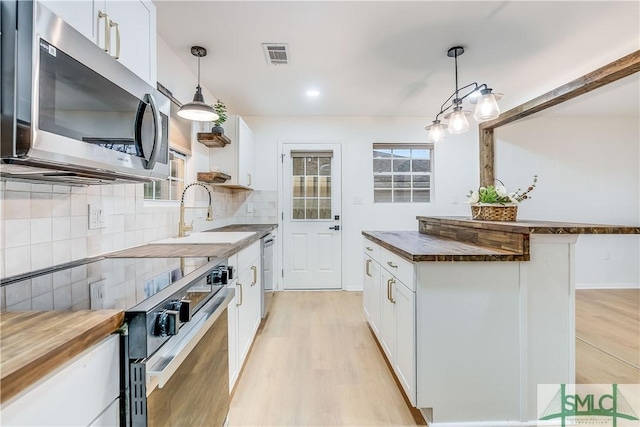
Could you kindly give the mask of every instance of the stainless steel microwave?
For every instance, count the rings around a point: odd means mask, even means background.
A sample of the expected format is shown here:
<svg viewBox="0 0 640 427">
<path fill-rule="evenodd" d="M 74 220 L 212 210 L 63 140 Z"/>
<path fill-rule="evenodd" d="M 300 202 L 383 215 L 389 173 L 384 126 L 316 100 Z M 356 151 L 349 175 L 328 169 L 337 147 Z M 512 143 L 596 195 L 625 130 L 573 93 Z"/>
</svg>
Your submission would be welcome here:
<svg viewBox="0 0 640 427">
<path fill-rule="evenodd" d="M 59 182 L 78 185 L 148 181 L 152 179 L 165 179 L 169 174 L 169 152 L 168 133 L 170 100 L 38 2 L 19 0 L 2 0 L 0 13 L 1 31 L 1 65 L 2 71 L 0 171 L 3 178 Z"/>
</svg>

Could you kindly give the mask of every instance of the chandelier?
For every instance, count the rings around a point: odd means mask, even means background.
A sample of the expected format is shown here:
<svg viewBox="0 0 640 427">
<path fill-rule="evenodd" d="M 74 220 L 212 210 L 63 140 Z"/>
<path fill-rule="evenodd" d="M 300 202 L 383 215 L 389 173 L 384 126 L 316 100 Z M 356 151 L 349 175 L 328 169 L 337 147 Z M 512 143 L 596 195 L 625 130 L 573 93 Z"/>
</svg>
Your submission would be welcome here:
<svg viewBox="0 0 640 427">
<path fill-rule="evenodd" d="M 500 112 L 497 102 L 504 96 L 498 93 L 492 93 L 492 89 L 485 84 L 479 84 L 474 82 L 460 88 L 458 86 L 458 57 L 464 53 L 464 48 L 460 46 L 456 46 L 449 49 L 447 53 L 447 57 L 453 57 L 455 62 L 455 91 L 442 105 L 439 112 L 436 116 L 431 125 L 424 128 L 429 131 L 428 138 L 430 142 L 438 142 L 443 141 L 446 137 L 446 132 L 453 134 L 460 134 L 468 131 L 470 126 L 466 117 L 472 113 L 462 109 L 462 101 L 468 98 L 470 103 L 477 105 L 474 114 L 474 119 L 479 122 L 483 122 L 497 118 Z M 439 118 L 444 114 L 443 118 L 449 122 L 446 124 L 441 122 Z"/>
</svg>

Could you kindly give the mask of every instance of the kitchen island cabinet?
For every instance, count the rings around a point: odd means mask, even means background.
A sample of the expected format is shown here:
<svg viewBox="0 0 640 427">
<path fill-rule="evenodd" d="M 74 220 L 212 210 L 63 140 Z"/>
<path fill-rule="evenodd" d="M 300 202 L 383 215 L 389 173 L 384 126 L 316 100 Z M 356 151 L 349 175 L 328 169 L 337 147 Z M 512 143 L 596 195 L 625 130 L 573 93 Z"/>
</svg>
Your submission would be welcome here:
<svg viewBox="0 0 640 427">
<path fill-rule="evenodd" d="M 399 381 L 412 405 L 416 406 L 415 372 L 416 368 L 415 311 L 415 268 L 413 264 L 396 256 L 389 251 L 370 241 L 364 239 L 364 270 L 365 282 L 363 296 L 364 311 L 367 319 Z"/>
<path fill-rule="evenodd" d="M 390 232 L 364 232 L 364 253 L 387 250 L 415 267 L 415 358 L 416 406 L 430 416 L 433 426 L 461 423 L 468 425 L 519 425 L 537 421 L 537 384 L 575 383 L 575 324 L 574 246 L 579 234 L 640 234 L 640 227 L 526 221 L 507 223 L 478 221 L 462 218 L 440 218 L 418 217 L 420 231 Z M 372 289 L 365 278 L 364 302 L 373 299 L 367 293 Z M 397 378 L 402 382 L 396 366 L 392 361 Z M 409 317 L 410 307 L 401 311 Z M 386 284 L 383 273 L 382 294 Z M 396 301 L 400 301 L 400 294 L 396 292 Z"/>
</svg>

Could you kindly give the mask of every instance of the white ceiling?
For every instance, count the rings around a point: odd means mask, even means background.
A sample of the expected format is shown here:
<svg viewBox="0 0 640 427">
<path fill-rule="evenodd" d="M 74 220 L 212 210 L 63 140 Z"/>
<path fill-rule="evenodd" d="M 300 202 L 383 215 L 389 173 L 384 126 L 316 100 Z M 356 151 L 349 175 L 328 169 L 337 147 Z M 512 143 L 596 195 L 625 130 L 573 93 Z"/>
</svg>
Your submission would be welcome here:
<svg viewBox="0 0 640 427">
<path fill-rule="evenodd" d="M 203 45 L 210 53 L 202 61 L 202 84 L 227 104 L 231 112 L 246 115 L 276 116 L 288 115 L 357 116 L 421 116 L 430 121 L 454 89 L 454 60 L 445 56 L 449 46 L 462 45 L 467 51 L 459 59 L 460 86 L 473 82 L 485 83 L 506 95 L 500 105 L 504 111 L 640 48 L 640 1 L 588 1 L 505 1 L 501 2 L 469 1 L 350 1 L 156 1 L 159 35 L 195 73 L 197 62 L 188 49 L 193 45 Z M 267 66 L 261 43 L 288 43 L 292 62 L 284 66 Z M 318 89 L 322 94 L 316 99 L 308 99 L 304 93 L 311 88 Z M 638 90 L 629 103 L 638 115 Z M 628 104 L 618 110 L 629 112 Z"/>
</svg>

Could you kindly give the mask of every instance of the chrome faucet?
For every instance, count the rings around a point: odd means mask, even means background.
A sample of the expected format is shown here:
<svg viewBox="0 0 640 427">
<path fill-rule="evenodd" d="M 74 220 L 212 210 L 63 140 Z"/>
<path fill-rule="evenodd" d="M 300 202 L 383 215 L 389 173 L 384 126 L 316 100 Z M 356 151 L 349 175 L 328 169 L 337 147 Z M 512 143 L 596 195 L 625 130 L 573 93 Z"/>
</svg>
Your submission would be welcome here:
<svg viewBox="0 0 640 427">
<path fill-rule="evenodd" d="M 184 219 L 184 214 L 186 209 L 204 209 L 201 207 L 185 207 L 184 202 L 184 197 L 187 189 L 193 186 L 197 185 L 201 186 L 207 190 L 209 197 L 209 204 L 207 210 L 207 214 L 206 221 L 213 221 L 212 202 L 211 193 L 209 188 L 202 183 L 196 182 L 197 183 L 192 183 L 186 186 L 182 193 L 180 207 L 180 215 L 178 233 L 178 237 L 185 237 L 187 231 L 193 231 L 193 219 L 190 224 L 185 224 Z"/>
</svg>

